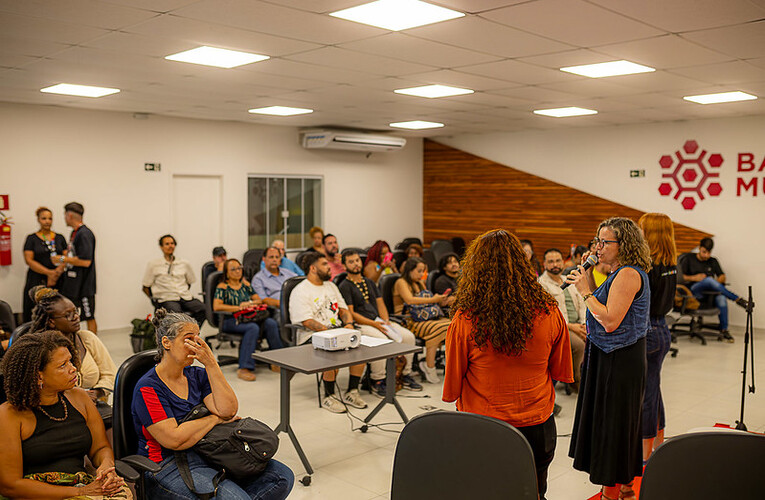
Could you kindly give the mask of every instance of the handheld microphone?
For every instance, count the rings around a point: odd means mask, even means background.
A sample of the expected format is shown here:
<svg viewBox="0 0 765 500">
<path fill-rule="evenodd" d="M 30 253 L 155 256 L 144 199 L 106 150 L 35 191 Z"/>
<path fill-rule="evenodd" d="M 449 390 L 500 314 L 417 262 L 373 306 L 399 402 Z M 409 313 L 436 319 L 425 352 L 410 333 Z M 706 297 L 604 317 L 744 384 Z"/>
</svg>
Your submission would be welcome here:
<svg viewBox="0 0 765 500">
<path fill-rule="evenodd" d="M 596 254 L 591 254 L 583 265 L 583 271 L 587 270 L 598 263 L 598 259 Z M 566 288 L 571 284 L 567 282 L 562 285 L 561 286 L 561 290 Z"/>
</svg>

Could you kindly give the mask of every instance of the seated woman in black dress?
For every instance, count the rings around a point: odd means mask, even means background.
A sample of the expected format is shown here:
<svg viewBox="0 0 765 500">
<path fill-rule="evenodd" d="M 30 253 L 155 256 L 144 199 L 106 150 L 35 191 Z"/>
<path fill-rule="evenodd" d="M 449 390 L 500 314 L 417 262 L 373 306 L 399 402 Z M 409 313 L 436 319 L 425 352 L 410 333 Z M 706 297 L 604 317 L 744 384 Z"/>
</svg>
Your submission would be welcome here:
<svg viewBox="0 0 765 500">
<path fill-rule="evenodd" d="M 109 498 L 131 498 L 129 490 L 115 472 L 113 452 L 107 441 L 103 422 L 91 399 L 84 390 L 76 388 L 77 374 L 75 351 L 70 341 L 54 330 L 32 335 L 26 335 L 14 341 L 2 361 L 5 389 L 8 401 L 0 406 L 0 426 L 3 430 L 0 448 L 0 495 L 12 498 L 99 498 L 103 495 L 113 495 Z M 95 476 L 87 474 L 84 467 L 85 455 L 97 469 Z"/>
<path fill-rule="evenodd" d="M 37 217 L 40 227 L 38 231 L 27 236 L 24 245 L 24 258 L 28 268 L 23 297 L 23 322 L 31 321 L 34 304 L 29 295 L 29 290 L 36 286 L 40 285 L 52 287 L 57 281 L 63 270 L 63 265 L 56 266 L 52 261 L 52 257 L 67 255 L 67 244 L 63 235 L 51 231 L 52 221 L 52 213 L 47 207 L 39 207 L 36 212 Z"/>
</svg>

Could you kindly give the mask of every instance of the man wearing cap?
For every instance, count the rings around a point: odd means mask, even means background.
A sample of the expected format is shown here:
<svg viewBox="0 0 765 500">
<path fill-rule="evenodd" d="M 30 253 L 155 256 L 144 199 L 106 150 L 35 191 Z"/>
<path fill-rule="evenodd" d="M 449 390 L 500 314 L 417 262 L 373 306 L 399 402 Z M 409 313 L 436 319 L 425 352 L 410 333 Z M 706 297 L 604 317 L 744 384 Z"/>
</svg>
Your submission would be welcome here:
<svg viewBox="0 0 765 500">
<path fill-rule="evenodd" d="M 175 239 L 172 235 L 168 234 L 159 238 L 159 245 L 164 257 L 151 260 L 147 265 L 143 279 L 143 291 L 148 297 L 158 302 L 158 307 L 164 308 L 169 311 L 187 313 L 194 318 L 201 327 L 206 317 L 204 305 L 198 299 L 193 298 L 190 287 L 196 279 L 188 260 L 178 258 L 173 254 L 177 244 Z"/>
<path fill-rule="evenodd" d="M 223 271 L 224 265 L 227 259 L 227 253 L 224 247 L 220 246 L 215 246 L 212 251 L 212 255 L 214 264 L 217 271 Z"/>
<path fill-rule="evenodd" d="M 96 286 L 95 247 L 96 242 L 94 234 L 83 222 L 84 206 L 77 202 L 70 202 L 64 206 L 66 225 L 73 229 L 69 240 L 67 256 L 61 255 L 50 258 L 55 265 L 66 264 L 59 287 L 60 292 L 74 303 L 76 307 L 80 308 L 80 319 L 85 320 L 90 331 L 97 334 L 97 325 L 94 317 Z"/>
</svg>

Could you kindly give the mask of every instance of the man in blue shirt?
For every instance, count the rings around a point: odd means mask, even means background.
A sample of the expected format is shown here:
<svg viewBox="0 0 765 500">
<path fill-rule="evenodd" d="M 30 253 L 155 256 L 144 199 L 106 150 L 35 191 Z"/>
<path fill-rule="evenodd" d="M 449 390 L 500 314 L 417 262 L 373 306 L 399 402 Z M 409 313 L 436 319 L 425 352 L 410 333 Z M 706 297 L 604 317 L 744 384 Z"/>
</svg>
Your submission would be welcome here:
<svg viewBox="0 0 765 500">
<path fill-rule="evenodd" d="M 280 267 L 280 263 L 284 260 L 278 248 L 272 247 L 268 247 L 264 252 L 262 259 L 262 268 L 252 279 L 252 287 L 266 305 L 273 306 L 278 308 L 280 304 L 281 288 L 283 283 L 289 278 L 298 275 L 285 267 Z"/>
<path fill-rule="evenodd" d="M 286 257 L 285 243 L 281 240 L 273 240 L 271 247 L 276 248 L 280 253 L 280 259 L 279 267 L 286 269 L 300 276 L 304 276 L 305 274 L 301 268 L 294 262 Z M 261 263 L 260 267 L 261 271 L 265 269 L 265 258 Z"/>
</svg>

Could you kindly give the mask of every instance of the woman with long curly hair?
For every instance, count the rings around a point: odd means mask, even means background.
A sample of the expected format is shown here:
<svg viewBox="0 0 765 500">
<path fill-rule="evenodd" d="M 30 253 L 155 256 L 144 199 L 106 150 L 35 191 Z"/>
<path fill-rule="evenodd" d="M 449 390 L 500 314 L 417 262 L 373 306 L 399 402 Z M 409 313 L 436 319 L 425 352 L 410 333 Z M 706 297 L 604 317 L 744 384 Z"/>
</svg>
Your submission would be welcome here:
<svg viewBox="0 0 765 500">
<path fill-rule="evenodd" d="M 442 400 L 456 403 L 458 410 L 482 414 L 503 420 L 516 427 L 527 438 L 534 454 L 540 499 L 545 499 L 547 470 L 553 458 L 556 440 L 556 427 L 553 415 L 555 395 L 552 381 L 574 382 L 568 328 L 555 300 L 540 285 L 517 237 L 503 230 L 492 230 L 478 237 L 469 245 L 462 262 L 462 276 L 452 309 L 453 316 L 446 340 L 446 369 Z"/>
<path fill-rule="evenodd" d="M 596 250 L 599 261 L 611 266 L 612 272 L 603 284 L 596 288 L 591 268 L 585 272 L 582 265 L 568 275 L 567 282 L 574 284 L 582 296 L 587 308 L 586 322 L 588 334 L 569 455 L 574 458 L 574 468 L 589 473 L 591 482 L 602 486 L 601 499 L 608 500 L 634 498 L 633 478 L 642 474 L 641 416 L 646 372 L 646 335 L 649 325 L 650 287 L 647 273 L 651 267 L 649 248 L 638 226 L 630 219 L 615 217 L 604 221 L 598 226 Z M 588 252 L 583 255 L 583 262 L 590 256 Z"/>
</svg>

